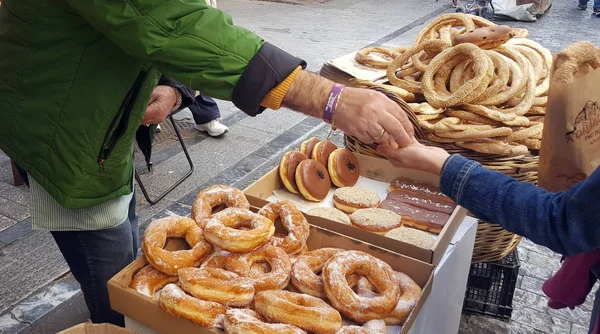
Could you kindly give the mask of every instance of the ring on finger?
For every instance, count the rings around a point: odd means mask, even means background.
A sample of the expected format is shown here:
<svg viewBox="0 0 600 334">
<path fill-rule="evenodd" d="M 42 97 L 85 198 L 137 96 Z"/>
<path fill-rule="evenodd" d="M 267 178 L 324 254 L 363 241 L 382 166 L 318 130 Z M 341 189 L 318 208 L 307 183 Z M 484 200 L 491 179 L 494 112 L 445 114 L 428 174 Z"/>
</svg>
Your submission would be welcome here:
<svg viewBox="0 0 600 334">
<path fill-rule="evenodd" d="M 376 140 L 379 140 L 383 138 L 386 132 L 385 128 L 384 130 L 383 128 L 379 136 L 373 138 Z"/>
</svg>

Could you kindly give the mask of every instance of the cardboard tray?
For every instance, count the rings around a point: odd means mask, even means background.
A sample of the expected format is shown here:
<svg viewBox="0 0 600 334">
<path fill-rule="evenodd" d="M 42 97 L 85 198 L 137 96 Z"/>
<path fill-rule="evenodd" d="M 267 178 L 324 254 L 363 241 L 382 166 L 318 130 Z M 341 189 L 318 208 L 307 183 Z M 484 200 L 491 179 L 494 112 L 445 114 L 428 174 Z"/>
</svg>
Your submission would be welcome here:
<svg viewBox="0 0 600 334">
<path fill-rule="evenodd" d="M 457 206 L 437 238 L 431 249 L 427 249 L 386 237 L 382 235 L 369 232 L 322 218 L 311 216 L 311 223 L 324 228 L 392 251 L 437 266 L 443 257 L 455 233 L 465 217 L 467 210 L 461 207 Z M 401 176 L 439 187 L 439 177 L 421 171 L 394 167 L 388 160 L 355 153 L 359 161 L 361 176 L 371 179 L 388 183 Z M 280 179 L 277 166 L 268 173 L 245 189 L 244 192 L 251 205 L 261 207 L 268 203 L 267 199 L 276 191 L 284 187 Z"/>
<path fill-rule="evenodd" d="M 139 270 L 149 264 L 143 255 L 137 259 L 112 278 L 108 283 L 108 289 L 111 306 L 114 310 L 160 333 L 196 334 L 209 333 L 220 334 L 225 333 L 218 329 L 211 329 L 199 326 L 186 319 L 174 317 L 160 309 L 157 301 L 128 288 L 133 276 Z M 399 333 L 404 334 L 408 332 L 431 291 L 433 276 L 433 266 L 365 243 L 324 229 L 316 226 L 311 226 L 309 239 L 307 243 L 309 250 L 327 247 L 336 247 L 349 250 L 360 250 L 371 254 L 388 263 L 395 270 L 404 272 L 422 287 L 423 292 L 417 304 Z M 180 242 L 171 240 L 168 247 L 172 248 Z"/>
</svg>

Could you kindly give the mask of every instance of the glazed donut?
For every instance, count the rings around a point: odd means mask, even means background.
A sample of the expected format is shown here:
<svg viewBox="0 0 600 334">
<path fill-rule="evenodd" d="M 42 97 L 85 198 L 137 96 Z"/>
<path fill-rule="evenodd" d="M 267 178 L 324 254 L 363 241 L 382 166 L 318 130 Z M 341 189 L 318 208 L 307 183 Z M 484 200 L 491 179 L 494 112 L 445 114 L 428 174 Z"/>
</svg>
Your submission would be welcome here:
<svg viewBox="0 0 600 334">
<path fill-rule="evenodd" d="M 292 193 L 297 194 L 299 193 L 297 185 L 296 186 L 295 175 L 296 169 L 300 162 L 304 160 L 308 159 L 306 155 L 298 151 L 289 151 L 284 154 L 281 159 L 279 166 L 279 174 L 283 184 L 286 189 Z"/>
<path fill-rule="evenodd" d="M 346 225 L 351 225 L 350 219 L 348 215 L 342 211 L 336 208 L 317 207 L 311 209 L 306 213 L 309 215 L 319 217 L 340 223 Z"/>
<path fill-rule="evenodd" d="M 257 293 L 255 299 L 255 310 L 271 322 L 279 322 L 291 324 L 313 333 L 335 333 L 341 326 L 342 320 L 339 312 L 334 309 L 321 299 L 311 296 L 283 290 L 272 290 Z"/>
<path fill-rule="evenodd" d="M 321 248 L 309 252 L 299 257 L 292 268 L 291 275 L 291 282 L 293 286 L 301 292 L 307 294 L 323 299 L 328 298 L 324 290 L 322 277 L 319 275 L 326 262 L 334 255 L 344 251 L 344 250 L 337 248 Z"/>
<path fill-rule="evenodd" d="M 274 233 L 275 229 L 272 221 L 263 216 L 254 213 L 248 210 L 235 208 L 228 208 L 215 214 L 207 221 L 204 229 L 206 239 L 212 244 L 224 250 L 231 252 L 247 252 L 257 248 L 267 243 Z M 250 228 L 250 230 L 235 229 L 243 227 Z"/>
<path fill-rule="evenodd" d="M 307 334 L 304 330 L 292 325 L 279 323 L 267 323 L 264 318 L 258 313 L 249 309 L 230 309 L 225 313 L 224 326 L 225 332 L 231 334 L 270 334 L 274 333 L 287 334 Z"/>
<path fill-rule="evenodd" d="M 295 179 L 300 192 L 305 199 L 317 202 L 323 201 L 327 196 L 331 188 L 331 182 L 329 174 L 326 167 L 321 163 L 315 160 L 309 159 L 301 162 L 296 169 Z"/>
<path fill-rule="evenodd" d="M 312 137 L 302 142 L 302 143 L 300 147 L 300 152 L 304 154 L 308 158 L 310 159 L 312 157 L 312 153 L 316 144 L 320 142 L 320 141 L 317 137 Z"/>
<path fill-rule="evenodd" d="M 396 228 L 401 227 L 403 223 L 402 216 L 390 210 L 381 208 L 369 208 L 367 209 L 360 209 L 350 215 L 352 225 L 361 229 L 376 233 L 384 233 Z"/>
<path fill-rule="evenodd" d="M 276 235 L 271 238 L 270 244 L 282 248 L 287 254 L 294 254 L 299 252 L 305 244 L 308 238 L 310 228 L 308 222 L 304 216 L 291 201 L 279 201 L 275 203 L 269 203 L 259 210 L 258 214 L 263 216 L 274 222 L 275 222 L 277 218 L 280 218 L 282 224 L 289 233 L 283 238 Z"/>
<path fill-rule="evenodd" d="M 245 209 L 249 209 L 250 205 L 245 196 L 241 190 L 224 185 L 214 185 L 199 192 L 192 206 L 191 214 L 191 218 L 195 220 L 201 227 L 204 227 L 205 221 L 213 214 L 213 208 L 221 206 L 230 207 L 235 207 Z"/>
<path fill-rule="evenodd" d="M 371 320 L 360 326 L 344 326 L 339 329 L 336 334 L 387 334 L 387 326 L 384 320 Z"/>
<path fill-rule="evenodd" d="M 333 197 L 333 203 L 336 208 L 346 213 L 352 213 L 360 209 L 371 208 L 377 207 L 380 203 L 380 199 L 378 194 L 371 190 L 363 187 L 343 187 L 335 190 Z"/>
<path fill-rule="evenodd" d="M 360 175 L 360 169 L 358 160 L 354 154 L 345 148 L 339 148 L 331 153 L 328 159 L 328 169 L 332 183 L 339 187 L 347 187 L 355 185 Z"/>
<path fill-rule="evenodd" d="M 396 281 L 392 268 L 386 263 L 365 252 L 357 251 L 347 251 L 336 254 L 327 262 L 322 271 L 323 282 L 326 294 L 331 304 L 345 316 L 357 322 L 362 323 L 376 319 L 381 319 L 393 311 L 400 298 L 400 288 Z M 371 298 L 358 296 L 352 290 L 345 278 L 352 274 L 356 274 L 367 278 L 374 286 L 379 295 Z"/>
<path fill-rule="evenodd" d="M 513 29 L 511 27 L 504 25 L 497 25 L 493 26 L 478 28 L 456 36 L 452 40 L 453 45 L 456 45 L 466 43 L 471 43 L 476 45 L 482 49 L 487 49 L 485 50 L 493 49 L 505 43 L 512 38 Z"/>
<path fill-rule="evenodd" d="M 226 261 L 228 257 L 231 253 L 227 251 L 219 249 L 214 249 L 214 251 L 209 255 L 205 257 L 200 266 L 201 269 L 208 268 L 213 268 L 224 269 Z"/>
<path fill-rule="evenodd" d="M 358 51 L 355 56 L 355 60 L 359 63 L 365 65 L 376 68 L 386 69 L 391 61 L 392 60 L 397 57 L 398 53 L 395 49 L 391 49 L 379 47 L 368 47 Z M 369 55 L 372 53 L 379 53 L 384 60 L 375 59 L 375 58 Z"/>
<path fill-rule="evenodd" d="M 176 284 L 172 283 L 164 287 L 159 294 L 159 307 L 168 313 L 178 317 L 187 319 L 203 327 L 221 327 L 227 307 L 221 304 L 214 302 L 201 300 L 188 295 Z"/>
<path fill-rule="evenodd" d="M 252 279 L 254 286 L 256 292 L 267 290 L 282 289 L 288 284 L 291 270 L 291 263 L 288 254 L 282 249 L 268 244 L 251 252 L 240 254 L 239 253 L 233 254 L 227 259 L 226 265 L 226 269 L 244 277 Z M 252 264 L 259 262 L 268 262 L 271 269 L 269 273 L 262 275 L 251 270 Z"/>
<path fill-rule="evenodd" d="M 170 283 L 174 283 L 178 281 L 178 276 L 172 276 L 166 275 L 156 269 L 149 264 L 138 271 L 133 277 L 129 287 L 144 295 L 151 297 L 155 297 L 156 292 L 161 289 L 165 286 Z"/>
<path fill-rule="evenodd" d="M 148 261 L 153 267 L 167 275 L 176 275 L 180 268 L 191 267 L 199 266 L 204 255 L 208 253 L 212 248 L 210 244 L 204 240 L 202 229 L 198 226 L 194 220 L 185 217 L 171 216 L 151 222 L 145 232 L 142 241 L 142 250 Z M 184 238 L 192 249 L 186 250 L 170 251 L 163 249 L 168 238 Z"/>
<path fill-rule="evenodd" d="M 313 150 L 311 158 L 317 161 L 326 166 L 328 164 L 328 160 L 331 153 L 335 151 L 338 148 L 335 144 L 328 140 L 323 140 L 316 144 Z"/>
<path fill-rule="evenodd" d="M 229 306 L 241 307 L 250 304 L 254 297 L 254 287 L 252 281 L 246 278 L 241 277 L 234 273 L 221 269 L 207 267 L 203 269 L 197 268 L 184 268 L 179 270 L 179 286 L 190 295 L 203 300 L 217 302 L 224 305 Z"/>
</svg>

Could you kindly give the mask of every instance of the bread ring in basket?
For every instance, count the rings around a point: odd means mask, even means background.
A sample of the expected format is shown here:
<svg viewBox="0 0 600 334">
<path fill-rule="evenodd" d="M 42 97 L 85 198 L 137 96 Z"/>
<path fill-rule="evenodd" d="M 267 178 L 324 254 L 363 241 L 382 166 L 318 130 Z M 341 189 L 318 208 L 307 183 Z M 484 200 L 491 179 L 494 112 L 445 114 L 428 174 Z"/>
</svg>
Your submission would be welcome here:
<svg viewBox="0 0 600 334">
<path fill-rule="evenodd" d="M 191 295 L 202 300 L 213 301 L 228 306 L 242 307 L 251 303 L 254 297 L 255 292 L 253 282 L 249 279 L 241 277 L 234 273 L 221 269 L 208 267 L 203 269 L 197 268 L 184 268 L 179 270 L 179 284 L 182 289 Z"/>
<path fill-rule="evenodd" d="M 221 206 L 230 207 L 235 207 L 245 209 L 249 209 L 250 205 L 242 191 L 238 189 L 224 185 L 214 185 L 199 192 L 192 206 L 191 214 L 191 218 L 195 220 L 201 227 L 204 227 L 205 221 L 213 214 L 213 208 Z"/>
<path fill-rule="evenodd" d="M 279 201 L 274 203 L 269 203 L 259 210 L 258 214 L 263 216 L 274 222 L 280 217 L 281 222 L 288 232 L 287 236 L 283 238 L 275 235 L 270 239 L 270 244 L 282 248 L 287 254 L 294 254 L 300 252 L 302 248 L 305 244 L 308 238 L 310 228 L 308 222 L 304 216 L 291 201 Z"/>
<path fill-rule="evenodd" d="M 206 222 L 204 229 L 206 239 L 212 244 L 224 250 L 231 252 L 248 252 L 261 246 L 267 243 L 273 235 L 275 230 L 273 222 L 265 217 L 254 213 L 248 210 L 235 208 L 228 208 L 213 215 Z M 236 229 L 238 228 L 250 228 L 250 230 Z"/>
<path fill-rule="evenodd" d="M 394 310 L 400 298 L 400 288 L 395 279 L 393 269 L 386 263 L 365 252 L 357 251 L 348 251 L 338 253 L 331 258 L 324 267 L 322 273 L 325 291 L 330 302 L 335 308 L 348 318 L 360 323 L 383 318 Z M 356 274 L 367 278 L 374 286 L 379 295 L 370 298 L 358 296 L 352 289 L 345 278 L 352 274 Z"/>
<path fill-rule="evenodd" d="M 341 326 L 342 320 L 339 312 L 320 299 L 309 295 L 296 293 L 284 290 L 273 290 L 257 293 L 255 299 L 255 310 L 269 321 L 287 323 L 297 326 L 307 331 L 315 333 L 336 333 Z"/>
<path fill-rule="evenodd" d="M 141 269 L 134 275 L 132 280 L 130 284 L 130 288 L 134 289 L 140 293 L 150 297 L 155 297 L 156 292 L 163 288 L 165 286 L 170 283 L 174 283 L 178 281 L 178 276 L 173 276 L 167 275 L 157 270 L 153 267 L 151 265 L 147 265 Z"/>
<path fill-rule="evenodd" d="M 256 292 L 267 290 L 282 289 L 288 285 L 291 269 L 291 263 L 288 254 L 280 248 L 268 244 L 248 253 L 238 253 L 230 255 L 226 263 L 226 269 L 243 277 L 252 278 Z M 271 270 L 270 273 L 262 274 L 251 268 L 254 263 L 268 262 Z"/>
<path fill-rule="evenodd" d="M 177 275 L 178 270 L 182 268 L 198 266 L 201 262 L 203 256 L 209 252 L 212 248 L 210 244 L 204 240 L 202 229 L 198 226 L 194 220 L 184 217 L 173 216 L 157 220 L 150 223 L 145 232 L 142 241 L 142 250 L 148 261 L 154 268 L 168 275 Z M 182 250 L 170 251 L 163 249 L 168 238 L 184 238 L 191 248 L 188 250 Z"/>
<path fill-rule="evenodd" d="M 304 330 L 292 325 L 279 323 L 267 323 L 262 315 L 252 310 L 248 309 L 230 309 L 225 314 L 224 327 L 225 333 L 238 334 L 269 334 L 273 333 L 284 334 L 307 334 Z"/>
<path fill-rule="evenodd" d="M 168 313 L 178 317 L 187 319 L 201 326 L 210 328 L 215 327 L 221 327 L 227 307 L 221 304 L 215 302 L 202 300 L 193 297 L 186 294 L 177 284 L 171 283 L 164 287 L 159 294 L 159 307 Z"/>
<path fill-rule="evenodd" d="M 384 48 L 380 47 L 369 47 L 360 50 L 356 53 L 355 58 L 356 61 L 361 64 L 376 68 L 386 69 L 391 61 L 398 55 L 397 51 L 393 49 Z M 370 55 L 372 53 L 379 53 L 384 60 L 377 59 Z"/>
</svg>

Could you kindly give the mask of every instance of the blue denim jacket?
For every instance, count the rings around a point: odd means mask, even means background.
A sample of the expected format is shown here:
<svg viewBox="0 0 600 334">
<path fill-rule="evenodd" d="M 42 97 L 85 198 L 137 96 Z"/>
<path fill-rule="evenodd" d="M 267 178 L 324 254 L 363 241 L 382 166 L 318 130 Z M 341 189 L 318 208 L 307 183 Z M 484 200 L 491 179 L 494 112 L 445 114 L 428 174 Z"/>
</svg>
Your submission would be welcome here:
<svg viewBox="0 0 600 334">
<path fill-rule="evenodd" d="M 538 244 L 543 245 L 558 253 L 569 256 L 600 248 L 600 168 L 596 169 L 587 179 L 575 185 L 565 192 L 552 193 L 530 184 L 518 181 L 500 173 L 487 170 L 476 162 L 467 159 L 459 155 L 451 155 L 445 163 L 441 175 L 441 191 L 482 220 L 498 224 L 507 230 L 523 236 Z"/>
</svg>

